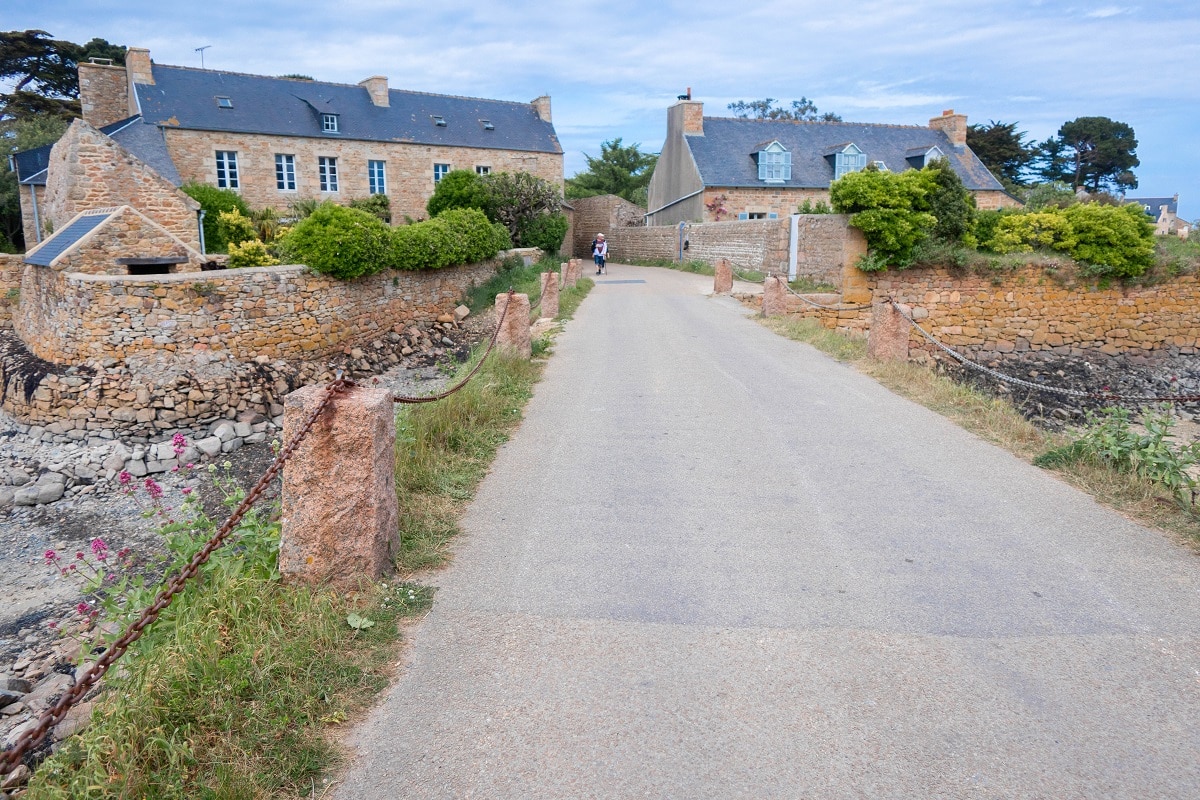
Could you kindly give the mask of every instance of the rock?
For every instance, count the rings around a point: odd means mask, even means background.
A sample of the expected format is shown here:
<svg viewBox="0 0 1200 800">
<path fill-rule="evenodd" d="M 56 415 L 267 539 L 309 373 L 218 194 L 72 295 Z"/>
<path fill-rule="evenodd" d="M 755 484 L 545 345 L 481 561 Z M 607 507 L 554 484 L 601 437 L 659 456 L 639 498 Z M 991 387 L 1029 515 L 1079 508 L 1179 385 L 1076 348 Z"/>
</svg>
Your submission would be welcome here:
<svg viewBox="0 0 1200 800">
<path fill-rule="evenodd" d="M 0 680 L 0 690 L 4 690 L 23 694 L 27 694 L 32 690 L 32 685 L 28 680 L 12 676 L 6 676 Z"/>
<path fill-rule="evenodd" d="M 441 343 L 449 347 L 453 347 L 455 345 L 454 341 L 447 337 L 442 337 Z"/>
<path fill-rule="evenodd" d="M 10 704 L 10 705 L 0 707 L 0 716 L 14 716 L 26 712 L 27 709 L 23 702 L 18 701 Z"/>
<path fill-rule="evenodd" d="M 455 317 L 451 314 L 442 314 L 437 317 L 437 323 L 451 323 L 455 322 Z"/>
<path fill-rule="evenodd" d="M 195 444 L 196 448 L 207 457 L 214 457 L 221 452 L 222 441 L 219 437 L 214 436 L 199 440 Z"/>
<path fill-rule="evenodd" d="M 216 426 L 212 433 L 216 437 L 223 443 L 227 442 L 235 438 L 237 434 L 233 425 L 227 422 L 222 422 Z"/>
<path fill-rule="evenodd" d="M 63 692 L 74 686 L 75 680 L 73 676 L 56 672 L 52 672 L 43 680 L 38 683 L 29 694 L 22 698 L 22 702 L 36 713 L 40 713 L 50 706 Z"/>
<path fill-rule="evenodd" d="M 50 734 L 53 741 L 61 741 L 70 736 L 85 730 L 90 724 L 91 717 L 94 701 L 80 702 L 67 711 L 63 718 Z"/>
<path fill-rule="evenodd" d="M 13 486 L 22 486 L 30 482 L 31 480 L 30 476 L 23 470 L 17 469 L 9 470 L 8 477 L 8 483 Z"/>
<path fill-rule="evenodd" d="M 18 765 L 9 772 L 0 783 L 0 789 L 5 791 L 15 789 L 28 783 L 32 773 L 29 767 L 22 763 Z"/>
<path fill-rule="evenodd" d="M 148 471 L 145 462 L 140 459 L 131 459 L 125 463 L 124 470 L 135 477 L 143 477 L 147 475 Z"/>
<path fill-rule="evenodd" d="M 38 720 L 34 718 L 18 725 L 11 730 L 5 740 L 5 747 L 11 747 L 20 739 L 23 734 L 37 726 Z"/>
<path fill-rule="evenodd" d="M 20 702 L 25 695 L 25 693 L 17 692 L 4 689 L 0 689 L 0 708 L 4 708 L 14 703 Z"/>
<path fill-rule="evenodd" d="M 6 508 L 15 504 L 15 497 L 16 491 L 10 488 L 5 487 L 0 489 L 0 508 Z"/>
<path fill-rule="evenodd" d="M 461 321 L 467 318 L 470 314 L 470 309 L 464 305 L 460 305 L 454 309 L 454 316 L 457 321 Z"/>
<path fill-rule="evenodd" d="M 234 425 L 234 430 L 237 437 L 244 438 L 248 436 L 253 432 L 252 425 L 248 422 L 236 422 Z"/>
<path fill-rule="evenodd" d="M 17 506 L 33 506 L 39 503 L 39 499 L 40 490 L 36 485 L 34 486 L 24 487 L 15 491 L 13 495 L 13 504 Z"/>
</svg>

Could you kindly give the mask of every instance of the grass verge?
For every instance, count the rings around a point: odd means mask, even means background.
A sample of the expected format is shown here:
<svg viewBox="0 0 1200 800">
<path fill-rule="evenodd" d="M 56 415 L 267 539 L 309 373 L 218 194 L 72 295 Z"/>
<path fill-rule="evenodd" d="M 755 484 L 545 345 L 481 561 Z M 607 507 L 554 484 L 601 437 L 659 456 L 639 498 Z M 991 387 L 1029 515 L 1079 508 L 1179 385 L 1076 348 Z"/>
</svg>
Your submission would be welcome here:
<svg viewBox="0 0 1200 800">
<path fill-rule="evenodd" d="M 1030 423 L 1006 400 L 985 395 L 918 364 L 874 360 L 866 356 L 866 341 L 826 329 L 813 319 L 769 318 L 761 320 L 766 327 L 790 339 L 806 342 L 840 361 L 851 363 L 892 391 L 943 415 L 965 429 L 1029 462 L 1068 443 L 1070 436 L 1045 431 Z M 1053 470 L 1069 483 L 1131 519 L 1176 534 L 1196 548 L 1200 545 L 1200 518 L 1195 511 L 1181 506 L 1168 489 L 1149 480 L 1118 470 L 1092 459 L 1075 459 L 1055 464 Z"/>
</svg>

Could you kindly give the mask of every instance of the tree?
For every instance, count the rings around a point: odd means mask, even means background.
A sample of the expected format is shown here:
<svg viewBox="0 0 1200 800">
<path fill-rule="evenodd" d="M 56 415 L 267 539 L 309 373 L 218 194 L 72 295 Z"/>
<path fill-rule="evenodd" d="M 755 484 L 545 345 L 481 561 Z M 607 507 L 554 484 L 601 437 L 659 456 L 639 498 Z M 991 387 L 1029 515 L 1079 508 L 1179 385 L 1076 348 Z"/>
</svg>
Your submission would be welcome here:
<svg viewBox="0 0 1200 800">
<path fill-rule="evenodd" d="M 65 132 L 67 124 L 63 118 L 55 116 L 42 116 L 25 119 L 11 119 L 0 121 L 0 143 L 3 143 L 4 154 L 26 151 L 57 141 Z M 0 162 L 0 237 L 0 250 L 22 251 L 29 245 L 24 240 L 18 185 L 16 173 L 9 169 L 8 158 L 3 158 Z"/>
<path fill-rule="evenodd" d="M 747 102 L 741 101 L 728 104 L 727 108 L 734 112 L 735 116 L 741 118 L 777 120 L 841 122 L 843 118 L 831 112 L 819 113 L 816 105 L 804 96 L 798 101 L 792 101 L 790 109 L 774 106 L 775 98 L 769 98 Z"/>
<path fill-rule="evenodd" d="M 1141 164 L 1135 153 L 1138 142 L 1130 125 L 1102 117 L 1080 117 L 1063 125 L 1056 136 L 1049 138 L 1035 146 L 1034 171 L 1045 182 L 1059 181 L 1075 188 L 1083 187 L 1094 193 L 1107 189 L 1119 191 L 1137 186 L 1137 179 L 1131 169 Z"/>
<path fill-rule="evenodd" d="M 602 143 L 600 157 L 585 156 L 589 170 L 577 174 L 567 181 L 566 196 L 570 198 L 580 198 L 608 194 L 616 195 L 645 208 L 647 188 L 657 159 L 657 155 L 641 153 L 637 143 L 627 146 L 622 146 L 622 139 L 618 138 Z"/>
<path fill-rule="evenodd" d="M 935 238 L 948 242 L 961 242 L 973 228 L 976 208 L 975 199 L 965 187 L 960 177 L 945 158 L 938 158 L 923 169 L 931 176 L 930 188 L 927 198 L 928 208 L 937 220 L 932 230 L 932 234 Z"/>
<path fill-rule="evenodd" d="M 1025 183 L 1025 174 L 1033 161 L 1034 151 L 1024 143 L 1025 132 L 1015 130 L 1017 123 L 1005 123 L 990 120 L 986 125 L 969 125 L 967 131 L 967 144 L 988 169 L 1002 182 L 1010 193 Z"/>
<path fill-rule="evenodd" d="M 481 181 L 489 194 L 487 213 L 490 220 L 503 224 L 509 231 L 515 246 L 525 246 L 522 236 L 536 217 L 558 214 L 562 209 L 563 197 L 558 187 L 538 177 L 526 172 L 509 173 L 501 172 L 482 176 Z"/>
<path fill-rule="evenodd" d="M 92 57 L 111 58 L 116 63 L 124 63 L 126 47 L 109 44 L 105 39 L 94 38 L 84 46 L 63 40 L 54 40 L 43 30 L 0 32 L 0 80 L 13 83 L 13 91 L 0 95 L 0 119 L 28 119 L 39 116 L 54 116 L 69 119 L 79 116 L 78 63 Z"/>
<path fill-rule="evenodd" d="M 911 264 L 915 257 L 915 247 L 927 238 L 938 220 L 929 212 L 928 197 L 934 187 L 931 172 L 926 170 L 908 170 L 898 173 L 879 170 L 872 165 L 865 170 L 849 173 L 833 182 L 830 189 L 833 208 L 836 213 L 850 214 L 850 224 L 862 230 L 870 252 L 857 266 L 865 271 L 885 270 L 890 264 L 902 269 Z"/>
</svg>

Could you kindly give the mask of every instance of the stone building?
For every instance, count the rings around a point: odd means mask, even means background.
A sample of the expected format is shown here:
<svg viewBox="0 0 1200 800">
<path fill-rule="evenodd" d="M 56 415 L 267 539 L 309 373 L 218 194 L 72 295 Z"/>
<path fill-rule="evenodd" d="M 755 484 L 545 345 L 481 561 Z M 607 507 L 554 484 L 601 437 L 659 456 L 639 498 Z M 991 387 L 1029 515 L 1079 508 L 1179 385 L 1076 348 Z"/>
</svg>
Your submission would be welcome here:
<svg viewBox="0 0 1200 800">
<path fill-rule="evenodd" d="M 117 164 L 93 160 L 71 168 L 70 181 L 86 180 L 96 184 L 130 170 L 150 170 L 175 187 L 190 181 L 238 190 L 252 207 L 272 206 L 283 212 L 294 200 L 312 198 L 343 203 L 381 193 L 389 197 L 393 222 L 422 218 L 437 181 L 452 169 L 469 169 L 478 173 L 527 171 L 561 187 L 563 180 L 563 155 L 551 118 L 549 96 L 523 103 L 392 90 L 383 76 L 374 76 L 354 85 L 252 75 L 154 64 L 147 49 L 129 48 L 125 66 L 89 62 L 78 67 L 83 121 L 118 144 L 125 154 Z M 55 204 L 53 196 L 55 162 L 49 146 L 15 156 L 29 249 L 85 208 L 74 202 L 66 209 Z M 126 202 L 155 217 L 130 198 L 99 201 L 104 207 Z"/>
<path fill-rule="evenodd" d="M 1136 203 L 1142 207 L 1155 226 L 1155 234 L 1160 236 L 1171 235 L 1186 239 L 1190 233 L 1191 225 L 1178 217 L 1178 193 L 1172 197 L 1148 198 L 1124 197 L 1125 203 Z"/>
<path fill-rule="evenodd" d="M 870 164 L 892 171 L 921 168 L 937 157 L 947 159 L 983 210 L 1018 205 L 966 144 L 967 117 L 949 110 L 930 120 L 928 127 L 877 124 L 704 117 L 702 102 L 692 100 L 689 93 L 668 109 L 667 135 L 648 189 L 648 225 L 669 225 L 686 222 L 783 218 L 795 213 L 806 200 L 830 202 L 829 184 L 846 173 L 863 169 Z"/>
</svg>

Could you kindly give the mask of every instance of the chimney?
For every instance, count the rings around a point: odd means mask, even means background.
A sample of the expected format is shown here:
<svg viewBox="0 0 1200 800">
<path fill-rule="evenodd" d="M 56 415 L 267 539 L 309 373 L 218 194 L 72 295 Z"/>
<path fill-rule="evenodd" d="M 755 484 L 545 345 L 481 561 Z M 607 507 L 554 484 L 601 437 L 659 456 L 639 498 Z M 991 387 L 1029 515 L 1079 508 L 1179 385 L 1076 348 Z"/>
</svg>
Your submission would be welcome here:
<svg viewBox="0 0 1200 800">
<path fill-rule="evenodd" d="M 96 59 L 91 62 L 78 63 L 78 78 L 82 116 L 85 121 L 96 128 L 130 117 L 127 72 L 125 66 L 114 66 L 109 59 Z"/>
<path fill-rule="evenodd" d="M 668 137 L 674 131 L 678 131 L 682 135 L 704 135 L 703 124 L 703 102 L 691 100 L 690 86 L 686 95 L 681 95 L 675 104 L 668 109 Z"/>
<path fill-rule="evenodd" d="M 358 85 L 363 86 L 368 92 L 372 102 L 375 106 L 382 107 L 390 107 L 388 82 L 385 76 L 376 75 L 361 81 Z"/>
<path fill-rule="evenodd" d="M 967 126 L 967 119 L 966 115 L 954 113 L 953 109 L 943 110 L 941 117 L 932 118 L 929 122 L 929 127 L 934 130 L 940 130 L 946 133 L 952 145 L 956 147 L 966 146 Z"/>
<path fill-rule="evenodd" d="M 552 123 L 551 108 L 551 98 L 547 95 L 542 95 L 531 102 L 537 112 L 539 117 L 544 121 Z"/>
<path fill-rule="evenodd" d="M 126 53 L 125 65 L 128 81 L 128 112 L 130 116 L 140 114 L 140 108 L 134 84 L 154 85 L 155 81 L 152 73 L 152 64 L 149 50 L 145 48 L 139 48 L 129 47 Z"/>
</svg>

